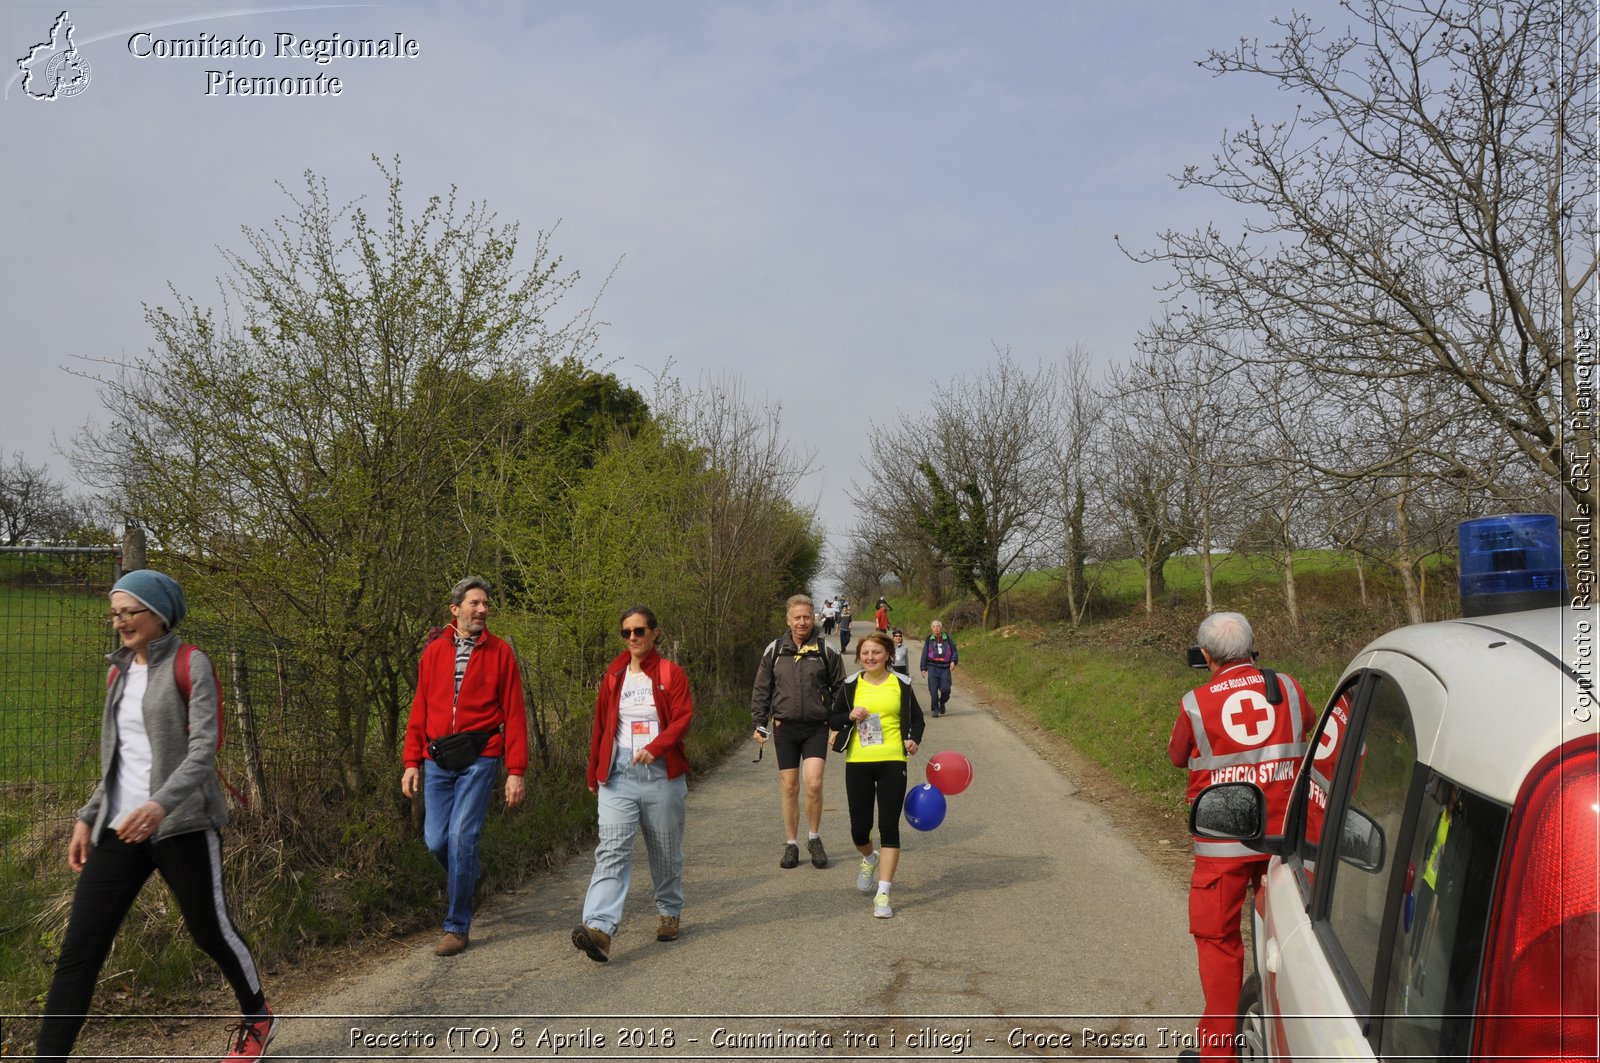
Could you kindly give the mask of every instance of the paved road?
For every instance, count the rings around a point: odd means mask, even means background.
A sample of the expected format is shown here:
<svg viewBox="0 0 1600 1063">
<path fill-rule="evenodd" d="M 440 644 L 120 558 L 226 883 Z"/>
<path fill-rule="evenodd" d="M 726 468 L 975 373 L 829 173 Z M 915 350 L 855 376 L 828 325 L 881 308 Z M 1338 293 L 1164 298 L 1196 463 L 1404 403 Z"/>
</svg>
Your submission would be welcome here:
<svg viewBox="0 0 1600 1063">
<path fill-rule="evenodd" d="M 1172 1034 L 1192 1030 L 1192 1016 L 1201 1006 L 1183 892 L 1118 834 L 1097 808 L 1075 797 L 1073 783 L 1033 753 L 966 690 L 958 677 L 949 715 L 930 722 L 922 753 L 912 761 L 912 782 L 921 782 L 928 756 L 946 748 L 964 752 L 976 769 L 968 791 L 951 799 L 944 824 L 928 834 L 905 828 L 893 919 L 873 919 L 871 899 L 854 890 L 857 857 L 849 844 L 841 759 L 828 762 L 823 838 L 833 859 L 828 868 L 778 869 L 783 839 L 773 756 L 752 764 L 753 745 L 737 750 L 690 791 L 683 933 L 675 943 L 658 943 L 641 840 L 627 913 L 607 964 L 594 964 L 569 943 L 593 863 L 586 855 L 487 906 L 474 925 L 470 950 L 450 960 L 431 955 L 431 940 L 385 969 L 331 986 L 316 1000 L 280 1001 L 291 1011 L 271 1049 L 274 1058 L 706 1058 L 982 1058 L 1135 1056 L 1173 1058 Z"/>
</svg>

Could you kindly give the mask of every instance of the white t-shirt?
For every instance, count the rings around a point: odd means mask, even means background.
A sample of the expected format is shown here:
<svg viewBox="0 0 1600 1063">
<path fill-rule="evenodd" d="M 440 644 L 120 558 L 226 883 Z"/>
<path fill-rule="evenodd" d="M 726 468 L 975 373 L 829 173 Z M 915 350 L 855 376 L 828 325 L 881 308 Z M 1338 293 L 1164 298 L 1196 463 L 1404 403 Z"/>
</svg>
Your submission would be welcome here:
<svg viewBox="0 0 1600 1063">
<path fill-rule="evenodd" d="M 652 682 L 648 673 L 629 670 L 626 674 L 620 697 L 618 725 L 616 735 L 616 747 L 631 757 L 656 738 L 660 731 L 660 722 L 655 703 Z"/>
<path fill-rule="evenodd" d="M 148 683 L 148 665 L 130 662 L 117 712 L 118 747 L 116 765 L 116 785 L 113 792 L 109 826 L 114 830 L 120 827 L 123 819 L 150 799 L 150 777 L 153 761 L 153 755 L 145 725 L 142 706 Z"/>
</svg>

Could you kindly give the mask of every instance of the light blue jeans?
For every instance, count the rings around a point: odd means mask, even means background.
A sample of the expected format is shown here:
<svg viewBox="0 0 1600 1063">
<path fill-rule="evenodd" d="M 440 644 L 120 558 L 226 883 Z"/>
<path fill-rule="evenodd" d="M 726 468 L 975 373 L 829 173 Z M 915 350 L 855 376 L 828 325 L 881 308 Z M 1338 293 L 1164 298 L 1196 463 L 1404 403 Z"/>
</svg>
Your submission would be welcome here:
<svg viewBox="0 0 1600 1063">
<path fill-rule="evenodd" d="M 687 776 L 668 780 L 664 761 L 633 765 L 630 753 L 615 752 L 609 776 L 598 792 L 598 843 L 595 850 L 595 867 L 584 903 L 583 924 L 613 935 L 620 923 L 631 880 L 634 841 L 641 828 L 644 835 L 658 913 L 667 916 L 680 916 L 683 908 L 682 876 Z"/>
<path fill-rule="evenodd" d="M 458 771 L 445 770 L 429 759 L 424 761 L 424 840 L 433 857 L 445 868 L 447 877 L 447 907 L 443 925 L 444 931 L 464 935 L 468 933 L 473 917 L 473 895 L 480 872 L 478 842 L 501 762 L 499 757 L 480 756 L 472 765 Z"/>
</svg>

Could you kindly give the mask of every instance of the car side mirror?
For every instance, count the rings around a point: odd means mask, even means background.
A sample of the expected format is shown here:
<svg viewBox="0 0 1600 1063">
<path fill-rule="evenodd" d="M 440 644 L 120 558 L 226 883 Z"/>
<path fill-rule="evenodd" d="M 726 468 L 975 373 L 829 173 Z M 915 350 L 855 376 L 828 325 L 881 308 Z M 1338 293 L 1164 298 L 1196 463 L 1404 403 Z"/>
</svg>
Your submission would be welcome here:
<svg viewBox="0 0 1600 1063">
<path fill-rule="evenodd" d="M 1366 872 L 1378 872 L 1384 867 L 1386 860 L 1386 838 L 1382 827 L 1374 819 L 1353 806 L 1347 809 L 1339 842 L 1338 859 Z"/>
<path fill-rule="evenodd" d="M 1251 782 L 1233 782 L 1214 785 L 1202 791 L 1191 806 L 1189 820 L 1190 833 L 1200 839 L 1237 842 L 1254 851 L 1279 856 L 1287 850 L 1283 837 L 1266 836 L 1267 802 L 1264 792 Z"/>
</svg>

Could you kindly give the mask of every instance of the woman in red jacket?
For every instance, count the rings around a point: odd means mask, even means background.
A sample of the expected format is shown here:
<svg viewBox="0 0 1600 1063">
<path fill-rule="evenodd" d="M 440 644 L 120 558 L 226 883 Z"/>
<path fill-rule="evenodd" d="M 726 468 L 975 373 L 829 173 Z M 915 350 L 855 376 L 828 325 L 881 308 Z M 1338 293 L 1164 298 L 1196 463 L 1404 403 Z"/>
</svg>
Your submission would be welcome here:
<svg viewBox="0 0 1600 1063">
<path fill-rule="evenodd" d="M 688 763 L 682 746 L 692 718 L 693 702 L 683 669 L 661 657 L 656 648 L 660 633 L 656 615 L 649 608 L 634 605 L 621 617 L 621 636 L 628 648 L 611 663 L 601 682 L 597 698 L 587 770 L 588 788 L 598 796 L 598 839 L 593 876 L 585 899 L 582 922 L 571 934 L 574 945 L 598 963 L 608 961 L 611 941 L 618 928 L 630 883 L 634 838 L 643 829 L 659 916 L 656 940 L 666 942 L 677 939 L 683 900 L 681 888 Z"/>
</svg>

